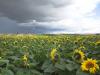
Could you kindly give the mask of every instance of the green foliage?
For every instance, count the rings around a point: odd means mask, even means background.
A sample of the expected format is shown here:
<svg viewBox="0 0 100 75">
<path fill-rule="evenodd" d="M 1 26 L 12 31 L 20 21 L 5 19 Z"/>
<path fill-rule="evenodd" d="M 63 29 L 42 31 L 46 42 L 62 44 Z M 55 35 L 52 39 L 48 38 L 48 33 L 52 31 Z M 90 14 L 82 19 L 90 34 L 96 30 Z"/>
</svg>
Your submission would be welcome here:
<svg viewBox="0 0 100 75">
<path fill-rule="evenodd" d="M 4 35 L 6 34 L 1 34 L 0 37 L 0 75 L 89 75 L 89 73 L 84 73 L 86 72 L 81 71 L 80 66 L 82 64 L 75 62 L 72 57 L 73 55 L 73 51 L 76 49 L 81 49 L 84 53 L 85 51 L 86 57 L 87 57 L 99 60 L 100 61 L 100 35 L 44 35 L 20 34 L 10 34 Z M 60 56 L 60 57 L 59 61 L 55 62 L 51 61 L 50 55 L 50 51 L 54 48 L 56 48 Z M 24 60 L 23 57 L 25 55 L 27 56 L 27 60 Z M 97 63 L 99 63 L 100 65 L 100 62 Z"/>
</svg>

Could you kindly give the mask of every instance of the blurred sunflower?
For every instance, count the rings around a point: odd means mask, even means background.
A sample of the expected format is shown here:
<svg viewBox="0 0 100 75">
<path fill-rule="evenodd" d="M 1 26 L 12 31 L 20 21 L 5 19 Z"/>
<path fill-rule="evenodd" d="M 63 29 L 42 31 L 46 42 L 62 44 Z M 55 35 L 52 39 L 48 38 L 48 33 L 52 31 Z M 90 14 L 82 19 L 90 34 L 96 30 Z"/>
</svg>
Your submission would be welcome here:
<svg viewBox="0 0 100 75">
<path fill-rule="evenodd" d="M 88 59 L 84 61 L 81 66 L 82 71 L 87 71 L 93 74 L 96 73 L 97 70 L 99 70 L 99 65 L 97 64 L 97 60 L 89 59 Z"/>
<path fill-rule="evenodd" d="M 85 56 L 84 52 L 80 51 L 82 50 L 76 49 L 74 52 L 73 57 L 76 61 L 81 62 L 84 60 Z"/>
<path fill-rule="evenodd" d="M 95 45 L 100 45 L 100 40 L 96 42 Z"/>
<path fill-rule="evenodd" d="M 27 61 L 28 60 L 27 55 L 24 55 L 22 59 L 24 60 L 22 61 Z"/>
<path fill-rule="evenodd" d="M 29 67 L 30 65 L 28 62 L 28 56 L 25 54 L 24 54 L 22 59 L 24 63 L 23 65 L 26 67 Z"/>
<path fill-rule="evenodd" d="M 3 58 L 1 57 L 0 57 L 1 60 Z"/>
<path fill-rule="evenodd" d="M 52 49 L 50 54 L 51 60 L 55 62 L 56 61 L 58 60 L 59 56 L 56 49 L 54 49 L 56 48 Z"/>
</svg>

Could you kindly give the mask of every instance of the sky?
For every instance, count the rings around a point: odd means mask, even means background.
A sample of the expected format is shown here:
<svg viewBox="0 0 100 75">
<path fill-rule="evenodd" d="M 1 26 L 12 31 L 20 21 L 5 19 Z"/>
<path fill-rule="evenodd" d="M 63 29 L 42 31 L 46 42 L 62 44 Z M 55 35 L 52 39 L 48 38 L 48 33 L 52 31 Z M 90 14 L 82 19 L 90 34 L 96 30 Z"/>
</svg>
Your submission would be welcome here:
<svg viewBox="0 0 100 75">
<path fill-rule="evenodd" d="M 0 33 L 30 33 L 51 34 L 64 34 L 71 33 L 75 34 L 80 33 L 78 34 L 95 33 L 100 33 L 100 0 L 0 0 Z"/>
</svg>

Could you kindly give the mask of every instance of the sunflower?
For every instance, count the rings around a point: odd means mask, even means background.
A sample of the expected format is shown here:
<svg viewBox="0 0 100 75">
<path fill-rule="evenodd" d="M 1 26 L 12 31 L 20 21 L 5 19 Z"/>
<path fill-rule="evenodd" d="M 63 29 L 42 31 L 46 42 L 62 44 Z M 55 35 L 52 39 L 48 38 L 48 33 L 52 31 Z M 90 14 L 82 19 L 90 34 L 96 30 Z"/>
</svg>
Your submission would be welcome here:
<svg viewBox="0 0 100 75">
<path fill-rule="evenodd" d="M 23 58 L 24 61 L 27 61 L 28 60 L 27 55 L 24 55 Z"/>
<path fill-rule="evenodd" d="M 95 45 L 100 45 L 100 40 L 96 42 Z"/>
<path fill-rule="evenodd" d="M 58 54 L 56 49 L 52 49 L 50 55 L 52 61 L 56 61 L 58 58 Z"/>
<path fill-rule="evenodd" d="M 76 61 L 81 62 L 84 60 L 85 56 L 84 52 L 80 51 L 82 50 L 76 49 L 74 52 L 74 53 L 73 57 Z"/>
<path fill-rule="evenodd" d="M 97 60 L 89 59 L 88 59 L 84 61 L 81 66 L 82 71 L 86 71 L 91 73 L 94 74 L 98 69 L 99 71 L 99 65 L 97 64 Z"/>
</svg>

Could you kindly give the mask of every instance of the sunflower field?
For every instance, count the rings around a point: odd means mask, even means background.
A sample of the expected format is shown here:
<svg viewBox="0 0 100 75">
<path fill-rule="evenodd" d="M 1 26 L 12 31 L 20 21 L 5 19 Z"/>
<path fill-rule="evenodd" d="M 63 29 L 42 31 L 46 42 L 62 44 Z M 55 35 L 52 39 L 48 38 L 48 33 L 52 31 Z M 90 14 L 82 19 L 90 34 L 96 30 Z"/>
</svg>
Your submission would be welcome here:
<svg viewBox="0 0 100 75">
<path fill-rule="evenodd" d="M 30 34 L 0 34 L 0 75 L 100 75 L 100 37 L 99 33 L 98 35 L 69 35 L 71 34 L 65 35 L 51 35 L 43 34 L 45 35 L 39 34 L 40 35 Z"/>
</svg>

